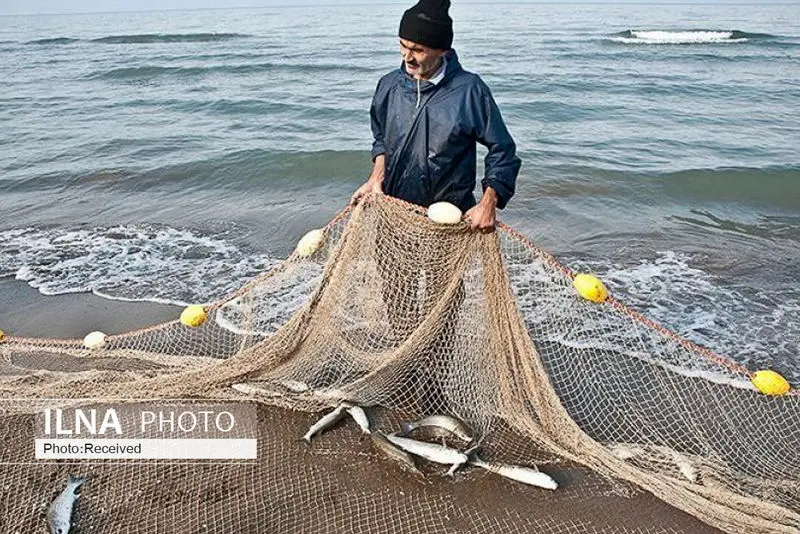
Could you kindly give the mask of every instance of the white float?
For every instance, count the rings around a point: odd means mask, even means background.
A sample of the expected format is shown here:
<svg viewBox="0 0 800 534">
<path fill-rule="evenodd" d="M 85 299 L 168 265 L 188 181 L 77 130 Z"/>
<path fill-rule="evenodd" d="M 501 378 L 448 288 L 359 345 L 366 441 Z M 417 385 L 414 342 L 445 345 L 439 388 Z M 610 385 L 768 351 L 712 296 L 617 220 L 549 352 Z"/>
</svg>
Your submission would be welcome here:
<svg viewBox="0 0 800 534">
<path fill-rule="evenodd" d="M 299 241 L 296 248 L 297 255 L 304 258 L 312 255 L 324 245 L 325 237 L 323 229 L 315 229 L 305 234 Z"/>
<path fill-rule="evenodd" d="M 427 216 L 433 221 L 439 224 L 445 224 L 450 225 L 459 223 L 462 219 L 462 213 L 460 209 L 454 205 L 448 202 L 438 202 L 429 206 L 427 212 Z"/>
<path fill-rule="evenodd" d="M 83 340 L 83 343 L 86 348 L 94 350 L 97 349 L 103 349 L 106 345 L 106 334 L 97 330 L 86 335 Z"/>
</svg>

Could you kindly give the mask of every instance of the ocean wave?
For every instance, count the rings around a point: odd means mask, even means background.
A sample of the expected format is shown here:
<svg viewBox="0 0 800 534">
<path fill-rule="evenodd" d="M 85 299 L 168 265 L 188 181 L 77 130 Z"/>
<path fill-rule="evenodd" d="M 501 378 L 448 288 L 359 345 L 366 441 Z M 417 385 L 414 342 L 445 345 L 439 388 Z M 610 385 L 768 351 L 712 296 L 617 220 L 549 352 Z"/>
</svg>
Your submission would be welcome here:
<svg viewBox="0 0 800 534">
<path fill-rule="evenodd" d="M 240 75 L 285 72 L 301 74 L 339 72 L 345 70 L 350 74 L 370 74 L 378 70 L 358 65 L 343 66 L 340 64 L 282 63 L 266 62 L 264 63 L 227 64 L 198 67 L 146 65 L 142 66 L 117 68 L 109 70 L 94 72 L 87 75 L 86 79 L 92 79 L 124 81 L 132 81 L 168 77 L 186 78 L 219 74 L 236 74 Z"/>
<path fill-rule="evenodd" d="M 186 187 L 187 182 L 201 189 L 220 188 L 247 191 L 264 187 L 265 177 L 269 177 L 269 186 L 285 190 L 306 190 L 311 186 L 346 180 L 353 181 L 368 175 L 371 164 L 368 151 L 335 151 L 331 150 L 287 152 L 253 149 L 226 153 L 204 160 L 177 164 L 141 172 L 132 180 L 125 181 L 121 185 L 143 190 L 152 187 L 166 188 L 171 183 L 178 188 Z"/>
<path fill-rule="evenodd" d="M 59 37 L 55 38 L 46 38 L 34 40 L 26 42 L 26 44 L 35 45 L 61 45 L 72 44 L 80 41 L 80 39 L 71 38 L 63 37 Z"/>
<path fill-rule="evenodd" d="M 114 35 L 91 39 L 83 39 L 64 37 L 43 38 L 29 41 L 25 44 L 36 45 L 62 45 L 83 42 L 106 44 L 139 44 L 207 42 L 226 41 L 251 37 L 250 35 L 234 33 L 189 33 L 187 34 L 148 34 Z"/>
<path fill-rule="evenodd" d="M 103 297 L 120 300 L 145 301 L 183 305 L 190 303 L 208 303 L 229 294 L 276 263 L 266 255 L 253 253 L 237 246 L 222 235 L 210 235 L 187 229 L 150 225 L 123 225 L 114 227 L 38 228 L 12 229 L 0 233 L 0 276 L 12 276 L 27 283 L 45 295 L 91 292 Z"/>
<path fill-rule="evenodd" d="M 67 183 L 74 190 L 81 188 L 106 188 L 121 193 L 130 191 L 141 192 L 157 189 L 161 191 L 190 187 L 194 190 L 211 190 L 216 189 L 241 190 L 262 189 L 267 182 L 273 187 L 290 190 L 317 186 L 330 183 L 357 182 L 369 174 L 371 166 L 369 150 L 272 151 L 259 149 L 250 149 L 222 153 L 215 156 L 147 169 L 109 167 L 89 172 L 57 172 L 32 176 L 23 180 L 0 177 L 0 193 L 42 192 L 63 189 Z M 178 137 L 173 139 L 153 139 L 150 144 L 160 146 L 166 152 L 187 144 L 192 138 Z M 130 144 L 129 140 L 109 139 L 109 145 Z"/>
<path fill-rule="evenodd" d="M 601 275 L 616 296 L 654 320 L 671 328 L 688 339 L 754 368 L 775 366 L 793 377 L 796 383 L 800 377 L 800 369 L 793 360 L 800 342 L 796 334 L 800 331 L 800 292 L 790 287 L 771 287 L 755 290 L 753 294 L 746 294 L 739 287 L 728 287 L 724 280 L 693 265 L 693 258 L 685 254 L 666 251 L 658 254 L 655 258 L 642 260 L 636 265 L 622 267 L 597 263 L 586 267 Z"/>
<path fill-rule="evenodd" d="M 230 40 L 247 38 L 251 35 L 235 33 L 189 33 L 187 34 L 147 34 L 115 35 L 92 39 L 90 42 L 110 44 L 140 44 L 163 43 L 190 42 L 205 42 L 226 41 Z"/>
<path fill-rule="evenodd" d="M 607 260 L 563 258 L 576 272 L 591 272 L 602 279 L 613 296 L 649 318 L 688 339 L 752 369 L 777 368 L 795 383 L 800 383 L 800 369 L 794 358 L 800 342 L 800 289 L 784 286 L 747 290 L 727 285 L 725 280 L 698 267 L 694 258 L 686 254 L 672 251 L 663 251 L 650 258 L 644 258 L 633 264 L 621 265 Z M 565 320 L 576 311 L 571 305 L 559 305 L 560 300 L 542 303 L 543 292 L 517 292 L 517 299 L 529 325 L 538 335 L 539 340 L 577 348 L 621 351 L 636 358 L 653 358 L 639 339 L 640 331 L 619 329 L 619 321 L 608 315 L 598 321 L 609 321 L 587 330 L 562 328 Z M 704 360 L 690 361 L 675 355 L 664 354 L 661 362 L 688 376 L 702 376 L 713 381 L 719 381 L 725 377 L 706 373 L 711 370 Z M 538 273 L 529 268 L 510 272 L 510 278 L 515 287 L 535 287 L 546 280 L 547 273 Z"/>
<path fill-rule="evenodd" d="M 742 43 L 757 39 L 761 40 L 775 38 L 775 36 L 768 34 L 750 33 L 737 30 L 638 30 L 632 29 L 621 32 L 610 37 L 610 41 L 627 44 L 719 44 Z"/>
<path fill-rule="evenodd" d="M 657 188 L 658 197 L 670 202 L 676 198 L 683 199 L 687 205 L 709 202 L 721 203 L 729 202 L 747 206 L 762 206 L 790 210 L 800 210 L 800 167 L 791 165 L 756 168 L 740 167 L 701 168 L 667 172 L 627 171 L 578 165 L 559 165 L 553 167 L 553 180 L 536 185 L 540 194 L 563 197 L 575 195 L 584 195 L 590 185 L 607 197 L 629 197 L 647 188 L 647 194 L 652 196 Z M 523 159 L 533 159 L 537 154 L 522 153 Z"/>
</svg>

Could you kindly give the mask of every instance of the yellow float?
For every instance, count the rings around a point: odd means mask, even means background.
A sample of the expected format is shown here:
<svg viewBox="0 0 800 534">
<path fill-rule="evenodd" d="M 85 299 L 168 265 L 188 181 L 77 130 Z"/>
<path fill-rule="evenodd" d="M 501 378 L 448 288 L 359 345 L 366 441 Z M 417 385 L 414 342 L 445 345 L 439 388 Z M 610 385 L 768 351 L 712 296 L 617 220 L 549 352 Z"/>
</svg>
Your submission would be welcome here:
<svg viewBox="0 0 800 534">
<path fill-rule="evenodd" d="M 203 324 L 206 320 L 207 314 L 203 306 L 197 305 L 190 305 L 185 308 L 181 314 L 180 318 L 180 322 L 185 325 L 191 327 L 197 327 Z"/>
<path fill-rule="evenodd" d="M 788 382 L 783 376 L 776 372 L 771 370 L 761 370 L 754 373 L 751 379 L 752 384 L 756 387 L 757 390 L 763 394 L 771 396 L 782 396 L 790 390 L 790 386 Z"/>
<path fill-rule="evenodd" d="M 573 286 L 581 297 L 590 301 L 598 303 L 604 302 L 608 297 L 608 292 L 601 280 L 594 276 L 589 274 L 582 273 L 575 276 L 573 282 Z"/>
<path fill-rule="evenodd" d="M 0 342 L 2 342 L 4 338 L 5 335 L 3 331 L 1 329 L 0 332 Z"/>
</svg>

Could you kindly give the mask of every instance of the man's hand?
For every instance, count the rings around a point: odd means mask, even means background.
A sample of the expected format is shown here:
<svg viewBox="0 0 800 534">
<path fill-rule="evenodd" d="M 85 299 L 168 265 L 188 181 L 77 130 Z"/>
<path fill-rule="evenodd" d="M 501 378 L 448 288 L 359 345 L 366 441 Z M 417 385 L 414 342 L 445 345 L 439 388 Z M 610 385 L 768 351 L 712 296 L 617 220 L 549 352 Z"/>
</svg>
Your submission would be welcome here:
<svg viewBox="0 0 800 534">
<path fill-rule="evenodd" d="M 367 195 L 371 193 L 375 193 L 382 194 L 382 181 L 380 182 L 371 178 L 368 181 L 358 188 L 354 194 L 352 195 L 350 203 L 355 204 Z"/>
<path fill-rule="evenodd" d="M 496 218 L 497 194 L 492 188 L 486 188 L 479 204 L 467 211 L 464 218 L 472 230 L 476 230 L 485 233 L 489 233 L 495 230 Z"/>
<path fill-rule="evenodd" d="M 351 198 L 351 204 L 355 204 L 365 196 L 371 193 L 383 194 L 382 185 L 385 172 L 385 155 L 381 154 L 375 158 L 372 172 L 366 183 L 358 188 Z"/>
</svg>

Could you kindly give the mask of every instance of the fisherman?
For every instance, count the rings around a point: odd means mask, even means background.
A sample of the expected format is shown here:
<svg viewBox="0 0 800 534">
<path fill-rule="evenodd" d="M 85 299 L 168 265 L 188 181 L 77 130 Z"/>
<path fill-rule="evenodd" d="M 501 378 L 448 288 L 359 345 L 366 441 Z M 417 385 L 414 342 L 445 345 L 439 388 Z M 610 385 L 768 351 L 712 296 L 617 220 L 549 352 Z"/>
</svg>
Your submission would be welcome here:
<svg viewBox="0 0 800 534">
<path fill-rule="evenodd" d="M 497 209 L 503 209 L 514 194 L 516 179 L 521 165 L 515 146 L 489 89 L 479 76 L 463 69 L 452 46 L 453 32 L 448 0 L 421 0 L 403 14 L 398 31 L 402 65 L 379 80 L 370 109 L 371 125 L 374 139 L 372 151 L 373 169 L 367 181 L 352 196 L 353 203 L 370 193 L 382 193 L 425 207 L 440 201 L 448 202 L 460 208 L 471 229 L 486 233 L 494 231 Z M 463 281 L 445 303 L 441 300 L 452 274 L 437 266 L 437 259 L 447 254 L 447 249 L 430 240 L 420 240 L 417 234 L 378 221 L 375 261 L 382 280 L 382 293 L 391 327 L 388 338 L 398 346 L 411 336 L 435 307 L 440 315 L 427 323 L 437 330 L 423 335 L 428 344 L 415 352 L 416 364 L 408 366 L 403 389 L 409 407 L 423 413 L 440 413 L 448 408 L 446 389 L 459 308 L 466 297 Z M 473 192 L 476 185 L 476 151 L 478 142 L 488 147 L 481 200 L 477 202 Z"/>
<path fill-rule="evenodd" d="M 521 161 L 515 154 L 516 148 L 489 89 L 479 76 L 463 69 L 452 46 L 453 36 L 452 20 L 449 15 L 450 0 L 421 0 L 403 14 L 399 29 L 400 51 L 403 59 L 401 67 L 380 78 L 373 99 L 370 112 L 374 140 L 372 149 L 373 169 L 367 181 L 352 196 L 353 203 L 370 192 L 383 193 L 426 207 L 435 202 L 446 201 L 459 207 L 473 230 L 490 232 L 494 229 L 497 209 L 504 208 L 513 195 Z M 481 201 L 477 203 L 473 192 L 476 184 L 476 141 L 487 147 Z"/>
</svg>

